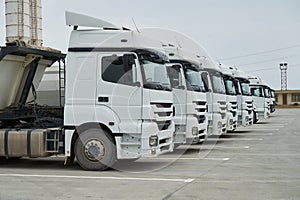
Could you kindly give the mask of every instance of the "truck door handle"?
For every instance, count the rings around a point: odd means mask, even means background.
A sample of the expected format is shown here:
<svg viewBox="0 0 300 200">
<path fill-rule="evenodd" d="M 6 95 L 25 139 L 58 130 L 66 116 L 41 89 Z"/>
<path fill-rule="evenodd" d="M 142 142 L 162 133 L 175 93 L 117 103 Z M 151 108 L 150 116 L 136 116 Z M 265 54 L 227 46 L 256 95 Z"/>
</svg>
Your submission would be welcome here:
<svg viewBox="0 0 300 200">
<path fill-rule="evenodd" d="M 109 102 L 109 97 L 98 97 L 98 102 Z"/>
</svg>

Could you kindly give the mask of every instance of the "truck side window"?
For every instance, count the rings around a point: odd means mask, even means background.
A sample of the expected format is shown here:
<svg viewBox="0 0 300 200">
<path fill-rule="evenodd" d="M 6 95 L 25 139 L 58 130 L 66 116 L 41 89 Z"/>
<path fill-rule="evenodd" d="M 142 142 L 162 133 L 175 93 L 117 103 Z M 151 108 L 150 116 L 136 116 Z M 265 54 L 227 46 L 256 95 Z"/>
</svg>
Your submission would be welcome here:
<svg viewBox="0 0 300 200">
<path fill-rule="evenodd" d="M 253 96 L 262 97 L 263 97 L 262 93 L 261 88 L 251 88 L 251 92 Z"/>
<path fill-rule="evenodd" d="M 132 64 L 132 66 L 126 67 L 122 56 L 118 56 L 114 55 L 112 56 L 107 56 L 102 58 L 102 80 L 110 82 L 119 84 L 130 85 L 134 85 L 132 84 L 136 82 L 136 72 L 136 68 L 135 64 Z"/>
<path fill-rule="evenodd" d="M 179 68 L 175 66 L 176 67 L 168 67 L 167 69 L 170 80 L 170 81 L 172 88 L 179 89 L 181 86 L 182 88 L 182 76 L 180 72 L 180 69 Z"/>
</svg>

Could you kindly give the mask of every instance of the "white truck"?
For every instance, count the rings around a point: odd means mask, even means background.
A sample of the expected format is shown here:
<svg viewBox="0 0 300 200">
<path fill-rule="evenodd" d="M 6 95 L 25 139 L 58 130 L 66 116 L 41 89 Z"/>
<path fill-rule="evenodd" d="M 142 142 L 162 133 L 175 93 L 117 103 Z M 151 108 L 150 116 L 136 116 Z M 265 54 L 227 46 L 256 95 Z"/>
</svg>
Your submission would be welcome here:
<svg viewBox="0 0 300 200">
<path fill-rule="evenodd" d="M 170 74 L 171 84 L 173 89 L 175 112 L 174 120 L 175 124 L 175 136 L 174 141 L 175 145 L 182 144 L 203 143 L 207 136 L 206 104 L 206 89 L 203 82 L 198 70 L 199 66 L 195 63 L 174 56 L 175 54 L 170 52 L 169 54 L 170 62 L 172 63 L 170 67 Z"/>
<path fill-rule="evenodd" d="M 232 69 L 234 68 L 220 64 L 220 68 L 222 72 L 223 78 L 223 80 L 225 84 L 226 93 L 227 111 L 226 116 L 227 114 L 227 131 L 233 131 L 237 128 L 238 122 L 238 104 L 237 100 L 238 98 L 237 96 L 239 92 L 238 90 L 238 86 L 237 81 L 233 75 L 234 73 Z"/>
<path fill-rule="evenodd" d="M 208 131 L 208 135 L 219 135 L 223 134 L 227 132 L 227 120 L 226 115 L 227 111 L 226 96 L 226 92 L 224 83 L 221 72 L 218 68 L 216 63 L 215 68 L 212 67 L 208 68 L 204 68 L 204 70 L 200 72 L 208 88 L 207 96 L 208 112 L 209 127 Z"/>
<path fill-rule="evenodd" d="M 40 69 L 51 66 L 53 62 L 64 59 L 65 55 L 56 53 L 15 46 L 1 48 L 0 66 L 1 74 L 7 78 L 1 78 L 1 82 L 10 80 L 15 73 L 13 66 L 25 67 L 28 72 L 23 75 L 19 81 L 6 84 L 17 86 L 19 93 L 7 96 L 10 101 L 1 101 L 2 105 L 0 115 L 1 126 L 0 133 L 0 156 L 11 157 L 43 157 L 58 154 L 65 154 L 67 163 L 73 162 L 75 156 L 81 168 L 89 170 L 103 170 L 113 165 L 117 159 L 137 159 L 141 157 L 156 156 L 173 150 L 173 134 L 175 130 L 173 119 L 173 97 L 166 67 L 167 57 L 158 50 L 161 44 L 144 37 L 138 32 L 120 29 L 105 21 L 73 13 L 66 13 L 67 25 L 75 27 L 71 33 L 66 66 L 60 77 L 60 89 L 66 92 L 60 97 L 66 99 L 63 107 L 59 109 L 28 103 L 30 87 L 35 97 L 34 83 L 40 80 L 41 76 L 35 76 L 43 73 L 37 73 Z M 8 92 L 9 88 L 1 88 L 1 94 Z M 94 27 L 96 28 L 79 30 L 78 27 Z"/>
<path fill-rule="evenodd" d="M 235 68 L 232 68 L 233 71 L 233 75 L 238 82 L 238 91 L 239 91 L 237 96 L 238 102 L 238 126 L 249 126 L 253 124 L 254 112 L 253 101 L 251 93 L 249 83 L 250 85 L 250 82 L 248 78 L 248 75 L 244 72 Z"/>
<path fill-rule="evenodd" d="M 255 115 L 253 122 L 255 123 L 259 120 L 263 120 L 269 118 L 270 114 L 270 98 L 269 89 L 267 85 L 258 77 L 252 76 L 249 75 L 250 84 L 251 92 L 253 99 L 253 103 L 255 107 L 254 113 L 254 117 Z"/>
<path fill-rule="evenodd" d="M 270 89 L 270 94 L 271 98 L 270 111 L 271 113 L 275 112 L 276 107 L 276 103 L 275 90 L 271 88 Z"/>
</svg>

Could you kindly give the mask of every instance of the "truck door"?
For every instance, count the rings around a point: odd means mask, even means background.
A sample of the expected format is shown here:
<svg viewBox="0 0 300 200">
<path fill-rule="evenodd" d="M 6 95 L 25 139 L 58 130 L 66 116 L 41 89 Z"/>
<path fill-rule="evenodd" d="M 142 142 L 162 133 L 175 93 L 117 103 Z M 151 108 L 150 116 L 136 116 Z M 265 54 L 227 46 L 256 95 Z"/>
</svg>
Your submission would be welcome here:
<svg viewBox="0 0 300 200">
<path fill-rule="evenodd" d="M 179 124 L 184 125 L 186 124 L 187 102 L 187 96 L 185 83 L 184 74 L 183 70 L 181 65 L 174 65 L 168 66 L 168 73 L 173 91 L 173 97 L 175 109 L 175 116 L 174 118 L 175 124 Z"/>
<path fill-rule="evenodd" d="M 265 100 L 262 87 L 258 86 L 252 86 L 251 88 L 251 92 L 253 96 L 253 102 L 256 107 L 256 110 L 259 112 L 264 112 L 265 104 Z"/>
<path fill-rule="evenodd" d="M 121 54 L 101 54 L 98 59 L 99 66 L 98 67 L 97 94 L 96 105 L 99 115 L 104 114 L 105 112 L 101 113 L 101 108 L 105 109 L 109 109 L 119 117 L 119 131 L 122 133 L 141 133 L 142 101 L 142 94 L 141 79 L 140 66 L 136 55 L 132 53 Z"/>
<path fill-rule="evenodd" d="M 209 73 L 205 71 L 204 70 L 201 74 L 203 80 L 206 86 L 207 90 L 206 94 L 207 106 L 207 117 L 209 121 L 212 121 L 213 115 L 213 95 L 211 81 L 209 75 Z"/>
</svg>

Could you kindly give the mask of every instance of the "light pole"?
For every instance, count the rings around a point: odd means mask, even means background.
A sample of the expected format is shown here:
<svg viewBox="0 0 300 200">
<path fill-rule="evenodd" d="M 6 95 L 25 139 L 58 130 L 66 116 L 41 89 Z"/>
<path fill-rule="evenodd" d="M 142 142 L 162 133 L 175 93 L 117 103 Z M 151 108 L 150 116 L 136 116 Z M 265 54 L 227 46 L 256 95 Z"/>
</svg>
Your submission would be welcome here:
<svg viewBox="0 0 300 200">
<path fill-rule="evenodd" d="M 281 72 L 281 90 L 287 90 L 287 69 L 288 63 L 284 62 L 279 64 Z"/>
</svg>

